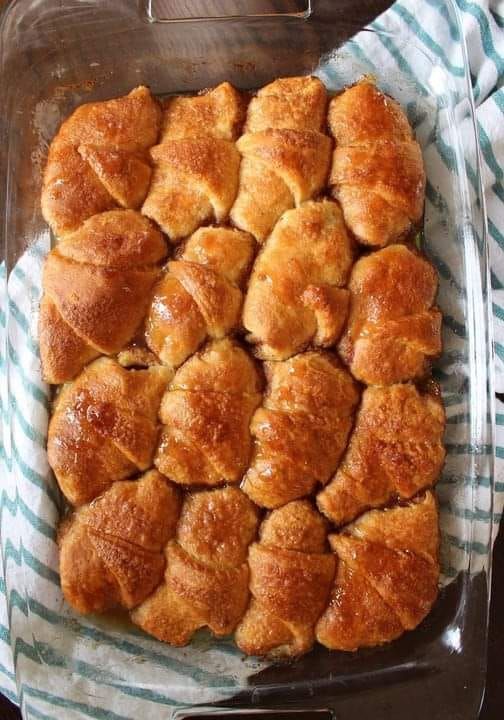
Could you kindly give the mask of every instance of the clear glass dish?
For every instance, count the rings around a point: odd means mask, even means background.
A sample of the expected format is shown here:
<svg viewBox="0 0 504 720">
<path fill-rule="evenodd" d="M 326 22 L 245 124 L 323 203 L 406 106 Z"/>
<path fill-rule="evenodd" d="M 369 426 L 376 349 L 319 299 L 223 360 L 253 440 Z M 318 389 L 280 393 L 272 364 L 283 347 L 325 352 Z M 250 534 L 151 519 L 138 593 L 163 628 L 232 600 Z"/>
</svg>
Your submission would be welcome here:
<svg viewBox="0 0 504 720">
<path fill-rule="evenodd" d="M 16 674 L 25 716 L 68 718 L 91 714 L 84 707 L 119 709 L 118 717 L 128 717 L 128 703 L 144 701 L 148 717 L 170 717 L 191 707 L 217 702 L 222 709 L 330 709 L 338 719 L 383 717 L 414 720 L 477 717 L 484 690 L 491 551 L 490 522 L 492 516 L 493 460 L 491 349 L 488 326 L 488 271 L 484 208 L 469 72 L 456 9 L 451 0 L 441 3 L 454 30 L 452 44 L 441 59 L 403 33 L 374 27 L 340 49 L 341 42 L 361 28 L 352 26 L 348 4 L 322 0 L 247 4 L 249 16 L 199 18 L 213 3 L 191 3 L 191 19 L 185 21 L 183 3 L 177 3 L 177 22 L 167 21 L 168 1 L 26 0 L 5 4 L 0 25 L 0 70 L 3 104 L 1 119 L 5 172 L 0 177 L 1 240 L 9 278 L 26 263 L 39 274 L 41 256 L 51 247 L 51 236 L 39 210 L 40 174 L 48 144 L 61 122 L 79 103 L 121 95 L 142 82 L 158 94 L 197 91 L 226 79 L 243 89 L 258 87 L 278 76 L 317 73 L 333 92 L 369 73 L 406 108 L 424 152 L 428 180 L 423 247 L 440 273 L 439 303 L 444 314 L 444 353 L 435 368 L 447 408 L 447 462 L 438 489 L 441 507 L 443 587 L 438 603 L 420 628 L 386 647 L 351 654 L 329 653 L 320 647 L 292 665 L 266 665 L 242 658 L 229 641 L 216 642 L 203 634 L 195 644 L 180 650 L 169 648 L 111 620 L 77 617 L 63 604 L 57 583 L 57 551 L 53 536 L 59 513 L 57 489 L 48 471 L 30 479 L 22 469 L 30 459 L 16 456 L 19 419 L 15 420 L 18 361 L 15 348 L 15 305 L 6 303 L 6 362 L 4 420 L 11 429 L 4 442 L 12 457 L 9 491 L 42 523 L 19 536 L 15 573 L 6 561 L 6 586 L 11 618 L 11 643 L 16 649 Z M 36 316 L 40 282 L 30 284 L 32 342 L 36 351 Z M 4 560 L 16 541 L 2 533 Z M 35 360 L 25 374 L 39 372 Z M 446 57 L 459 72 L 451 74 Z"/>
</svg>

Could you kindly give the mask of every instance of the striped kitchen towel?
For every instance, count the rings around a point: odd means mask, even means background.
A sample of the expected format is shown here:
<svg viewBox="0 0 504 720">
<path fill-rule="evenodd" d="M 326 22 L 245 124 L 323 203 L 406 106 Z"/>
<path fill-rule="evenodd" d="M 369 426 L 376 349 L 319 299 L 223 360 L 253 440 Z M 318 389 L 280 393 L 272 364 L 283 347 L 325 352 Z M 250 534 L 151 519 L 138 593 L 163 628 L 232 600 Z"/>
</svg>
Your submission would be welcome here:
<svg viewBox="0 0 504 720">
<path fill-rule="evenodd" d="M 36 329 L 42 262 L 50 243 L 48 231 L 21 257 L 7 279 L 3 268 L 0 320 L 0 379 L 2 450 L 0 458 L 2 478 L 0 505 L 0 692 L 21 705 L 25 718 L 70 720 L 87 717 L 103 720 L 129 720 L 140 717 L 168 718 L 180 704 L 211 702 L 237 694 L 260 665 L 252 659 L 244 660 L 230 641 L 211 642 L 204 636 L 186 649 L 173 649 L 157 643 L 135 630 L 74 615 L 61 598 L 55 537 L 61 504 L 59 492 L 49 472 L 45 450 L 49 402 L 48 388 L 41 382 Z M 361 32 L 340 51 L 325 59 L 316 72 L 334 90 L 364 72 L 375 74 L 380 84 L 399 98 L 407 110 L 423 149 L 429 176 L 426 204 L 425 247 L 440 273 L 440 303 L 445 316 L 443 357 L 436 368 L 447 410 L 447 463 L 438 488 L 441 509 L 443 583 L 447 583 L 471 561 L 472 572 L 485 567 L 488 548 L 496 531 L 504 501 L 504 407 L 498 402 L 493 525 L 492 529 L 491 443 L 476 446 L 467 440 L 480 432 L 478 421 L 469 419 L 468 410 L 485 407 L 485 387 L 468 387 L 468 369 L 472 365 L 464 305 L 478 295 L 478 287 L 467 288 L 467 282 L 478 282 L 464 273 L 460 260 L 463 251 L 466 267 L 471 265 L 471 251 L 477 252 L 471 238 L 463 248 L 459 243 L 463 226 L 450 195 L 459 161 L 450 133 L 458 123 L 462 137 L 470 138 L 467 103 L 457 91 L 465 72 L 459 42 L 461 31 L 467 40 L 471 81 L 476 104 L 490 242 L 496 385 L 504 393 L 504 191 L 502 181 L 504 154 L 504 3 L 458 0 L 460 26 L 438 0 L 401 0 L 371 25 L 376 33 Z M 450 91 L 450 78 L 454 79 L 453 119 L 445 121 L 450 107 L 430 106 L 432 95 L 442 97 Z M 467 179 L 467 198 L 475 197 L 478 180 L 476 167 L 468 162 L 463 180 Z M 482 327 L 471 328 L 471 337 L 479 337 Z M 431 58 L 429 73 L 421 57 Z"/>
</svg>

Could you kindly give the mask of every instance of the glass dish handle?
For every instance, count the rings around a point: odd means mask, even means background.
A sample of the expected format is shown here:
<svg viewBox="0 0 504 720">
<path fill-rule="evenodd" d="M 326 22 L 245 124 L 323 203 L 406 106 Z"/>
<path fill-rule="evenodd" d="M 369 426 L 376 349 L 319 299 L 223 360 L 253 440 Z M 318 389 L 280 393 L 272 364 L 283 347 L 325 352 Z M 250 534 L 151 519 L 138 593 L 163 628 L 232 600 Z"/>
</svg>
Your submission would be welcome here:
<svg viewBox="0 0 504 720">
<path fill-rule="evenodd" d="M 262 708 L 241 708 L 210 706 L 197 706 L 189 708 L 179 708 L 174 712 L 173 720 L 337 720 L 337 716 L 330 708 L 310 708 L 303 709 L 294 707 Z"/>
<path fill-rule="evenodd" d="M 151 23 L 177 23 L 205 21 L 209 20 L 216 21 L 279 17 L 288 17 L 306 19 L 311 15 L 313 0 L 221 0 L 217 2 L 210 0 L 140 0 L 140 9 L 145 19 Z"/>
</svg>

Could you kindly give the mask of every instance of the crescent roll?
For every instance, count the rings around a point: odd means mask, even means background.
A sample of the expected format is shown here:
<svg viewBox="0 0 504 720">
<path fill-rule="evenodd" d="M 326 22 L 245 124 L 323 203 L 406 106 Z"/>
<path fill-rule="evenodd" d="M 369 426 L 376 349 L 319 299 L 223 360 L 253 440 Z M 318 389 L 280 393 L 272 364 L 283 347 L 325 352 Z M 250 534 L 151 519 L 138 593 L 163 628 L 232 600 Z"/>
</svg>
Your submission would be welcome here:
<svg viewBox="0 0 504 720">
<path fill-rule="evenodd" d="M 162 400 L 160 414 L 163 425 L 161 440 L 155 459 L 156 467 L 172 481 L 184 485 L 213 485 L 238 482 L 249 462 L 252 440 L 249 427 L 251 416 L 261 400 L 259 375 L 250 356 L 235 343 L 227 338 L 207 344 L 200 353 L 194 355 L 179 368 Z"/>
<path fill-rule="evenodd" d="M 347 451 L 333 479 L 317 497 L 318 508 L 333 522 L 338 525 L 348 522 L 366 509 L 383 505 L 394 499 L 409 499 L 421 490 L 431 486 L 436 482 L 442 468 L 445 456 L 443 437 L 445 426 L 445 414 L 439 395 L 426 393 L 422 394 L 411 384 L 402 384 L 386 387 L 372 387 L 365 390 Z"/>
<path fill-rule="evenodd" d="M 437 505 L 432 492 L 427 492 L 424 497 L 418 498 L 407 505 L 384 510 L 374 510 L 365 514 L 341 533 L 329 536 L 330 545 L 337 558 L 337 571 L 328 606 L 316 624 L 317 641 L 330 649 L 353 651 L 361 647 L 378 645 L 395 639 L 405 631 L 414 629 L 428 614 L 438 594 L 439 568 L 438 556 L 439 536 Z"/>
<path fill-rule="evenodd" d="M 258 505 L 273 508 L 312 492 L 318 483 L 325 484 L 335 470 L 344 451 L 353 420 L 353 412 L 359 400 L 358 388 L 348 372 L 340 367 L 335 359 L 327 354 L 310 352 L 298 355 L 286 361 L 265 364 L 268 386 L 262 405 L 254 414 L 251 424 L 251 431 L 255 441 L 252 461 L 243 481 L 243 489 Z"/>
<path fill-rule="evenodd" d="M 441 330 L 442 316 L 438 308 L 434 305 L 438 282 L 436 270 L 423 256 L 403 245 L 392 245 L 361 258 L 354 265 L 348 286 L 351 293 L 350 310 L 347 328 L 339 344 L 340 355 L 357 379 L 367 384 L 391 384 L 424 377 L 429 369 L 429 359 L 441 354 Z"/>
<path fill-rule="evenodd" d="M 195 96 L 175 96 L 167 98 L 164 103 L 163 122 L 161 137 L 161 142 L 171 139 L 207 135 L 225 140 L 232 141 L 236 140 L 243 124 L 245 113 L 245 105 L 243 97 L 229 82 L 223 82 L 214 88 Z"/>
<path fill-rule="evenodd" d="M 228 487 L 186 495 L 177 529 L 176 538 L 168 543 L 166 550 L 166 569 L 164 581 L 155 592 L 132 613 L 132 620 L 144 630 L 162 641 L 178 646 L 187 644 L 197 629 L 207 626 L 215 636 L 227 635 L 232 632 L 245 612 L 249 599 L 247 553 L 248 544 L 255 538 L 258 519 L 255 507 L 238 488 Z"/>
<path fill-rule="evenodd" d="M 213 220 L 219 223 L 225 220 L 236 197 L 240 157 L 234 142 L 243 115 L 243 102 L 238 92 L 226 82 L 202 96 L 172 98 L 166 103 L 163 120 L 163 132 L 160 144 L 151 149 L 150 155 L 154 164 L 154 173 L 148 194 L 141 211 L 155 221 L 174 243 L 194 232 L 199 226 Z"/>
<path fill-rule="evenodd" d="M 62 387 L 55 404 L 48 431 L 48 459 L 61 489 L 71 504 L 80 505 L 89 502 L 102 493 L 116 480 L 121 480 L 150 467 L 158 438 L 159 427 L 157 418 L 160 402 L 171 376 L 169 368 L 156 366 L 143 370 L 126 370 L 113 359 L 100 358 L 93 362 L 71 383 Z"/>
<path fill-rule="evenodd" d="M 421 150 L 414 138 L 411 127 L 399 104 L 379 91 L 371 80 L 365 79 L 332 99 L 329 105 L 328 124 L 336 144 L 329 181 L 334 196 L 340 201 L 347 225 L 362 244 L 381 247 L 396 241 L 407 233 L 413 225 L 420 222 L 423 210 L 425 187 L 425 174 Z"/>
<path fill-rule="evenodd" d="M 62 124 L 58 133 L 51 143 L 44 175 L 41 203 L 43 215 L 57 237 L 62 237 L 78 228 L 87 218 L 115 207 L 138 208 L 145 198 L 151 178 L 151 167 L 147 150 L 157 142 L 161 121 L 161 109 L 146 87 L 138 87 L 123 97 L 102 102 L 95 102 L 82 105 Z"/>
<path fill-rule="evenodd" d="M 223 337 L 239 324 L 242 301 L 240 286 L 251 263 L 254 249 L 254 241 L 250 235 L 234 229 L 216 228 L 199 228 L 187 242 L 180 258 L 169 263 L 166 272 L 154 289 L 146 324 L 146 341 L 149 348 L 167 365 L 177 367 L 196 351 L 206 338 L 218 339 Z"/>
<path fill-rule="evenodd" d="M 255 262 L 244 304 L 243 323 L 248 333 L 247 340 L 256 344 L 256 355 L 269 360 L 282 360 L 305 348 L 309 343 L 325 348 L 335 343 L 344 327 L 349 304 L 349 292 L 343 286 L 347 281 L 353 259 L 352 245 L 344 224 L 339 206 L 333 202 L 325 200 L 321 202 L 308 202 L 295 209 L 286 212 L 278 222 Z"/>
<path fill-rule="evenodd" d="M 139 479 L 117 482 L 91 504 L 82 507 L 63 523 L 59 531 L 61 585 L 66 601 L 80 613 L 102 612 L 114 607 L 132 608 L 144 600 L 162 580 L 165 563 L 163 548 L 174 535 L 180 507 L 179 491 L 156 471 L 150 471 Z"/>
<path fill-rule="evenodd" d="M 326 606 L 335 571 L 335 557 L 326 551 L 326 527 L 322 518 L 307 501 L 297 500 L 273 511 L 261 525 L 259 541 L 251 545 L 249 550 L 250 586 L 252 597 L 249 607 L 235 634 L 236 645 L 247 655 L 267 655 L 271 657 L 296 657 L 310 650 L 314 642 L 314 626 Z"/>
<path fill-rule="evenodd" d="M 298 76 L 277 79 L 260 89 L 249 103 L 244 133 L 256 133 L 270 128 L 281 129 L 288 129 L 324 132 L 326 121 L 327 93 L 325 86 L 317 77 Z"/>
<path fill-rule="evenodd" d="M 161 262 L 166 254 L 166 244 L 161 234 L 145 217 L 131 210 L 113 210 L 88 218 L 78 230 L 69 235 L 50 252 L 44 263 L 43 280 L 44 293 L 40 308 L 39 323 L 40 352 L 44 378 L 47 382 L 60 383 L 70 380 L 78 374 L 87 362 L 101 354 L 116 354 L 130 341 L 143 320 L 148 305 L 150 292 L 159 273 Z"/>
<path fill-rule="evenodd" d="M 307 77 L 279 79 L 261 89 L 249 105 L 244 135 L 236 143 L 242 158 L 241 162 L 238 195 L 231 211 L 231 220 L 238 227 L 251 233 L 260 242 L 264 241 L 284 211 L 297 206 L 317 195 L 322 189 L 329 170 L 331 143 L 330 138 L 323 134 L 325 109 L 327 101 L 326 89 L 318 79 Z"/>
</svg>

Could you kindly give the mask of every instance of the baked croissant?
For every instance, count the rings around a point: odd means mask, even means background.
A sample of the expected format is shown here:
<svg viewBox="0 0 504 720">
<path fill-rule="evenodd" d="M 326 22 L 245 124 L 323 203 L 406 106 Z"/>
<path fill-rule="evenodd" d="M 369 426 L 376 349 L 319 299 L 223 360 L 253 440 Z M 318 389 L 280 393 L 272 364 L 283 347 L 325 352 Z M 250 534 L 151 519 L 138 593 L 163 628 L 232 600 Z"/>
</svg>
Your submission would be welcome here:
<svg viewBox="0 0 504 720">
<path fill-rule="evenodd" d="M 159 470 L 174 482 L 185 485 L 214 485 L 225 482 L 234 483 L 240 479 L 249 461 L 252 443 L 249 426 L 252 413 L 261 401 L 259 376 L 252 360 L 244 350 L 227 338 L 209 344 L 198 354 L 193 356 L 179 368 L 161 403 L 160 416 L 163 426 L 161 441 L 154 461 Z"/>
<path fill-rule="evenodd" d="M 91 504 L 80 508 L 62 526 L 59 533 L 61 586 L 66 600 L 80 613 L 102 612 L 116 606 L 131 608 L 143 601 L 161 582 L 165 564 L 163 550 L 170 537 L 174 535 L 180 508 L 179 491 L 154 469 L 137 480 L 117 482 Z"/>
<path fill-rule="evenodd" d="M 315 196 L 321 191 L 327 176 L 330 162 L 331 139 L 322 133 L 327 96 L 323 84 L 314 77 L 280 79 L 262 89 L 249 105 L 245 133 L 237 142 L 237 147 L 242 157 L 238 193 L 230 215 L 231 219 L 236 226 L 251 233 L 260 243 L 268 236 L 277 221 L 284 212 Z"/>
<path fill-rule="evenodd" d="M 249 334 L 246 340 L 257 344 L 257 355 L 268 360 L 282 360 L 305 348 L 309 343 L 326 348 L 336 342 L 345 323 L 349 302 L 349 291 L 341 287 L 346 283 L 353 259 L 352 246 L 344 225 L 340 209 L 336 203 L 325 200 L 321 202 L 308 202 L 293 210 L 286 212 L 278 222 L 255 262 L 244 304 L 243 323 Z"/>
<path fill-rule="evenodd" d="M 243 481 L 243 489 L 257 505 L 273 508 L 312 492 L 318 483 L 325 484 L 335 470 L 346 445 L 353 421 L 353 412 L 359 400 L 358 387 L 347 371 L 340 367 L 335 358 L 327 354 L 307 352 L 283 362 L 266 363 L 265 367 L 268 385 L 262 406 L 256 410 L 251 423 L 251 432 L 255 440 L 252 461 Z"/>
<path fill-rule="evenodd" d="M 161 137 L 161 143 L 168 139 L 192 137 L 207 135 L 225 140 L 232 141 L 236 140 L 244 120 L 245 110 L 244 100 L 240 93 L 228 82 L 223 82 L 214 88 L 196 96 L 175 96 L 167 98 L 164 103 L 163 122 Z"/>
<path fill-rule="evenodd" d="M 126 478 L 151 466 L 159 429 L 157 418 L 160 401 L 171 376 L 169 368 L 157 366 L 144 370 L 126 370 L 113 359 L 100 358 L 92 363 L 70 384 L 63 386 L 57 398 L 48 431 L 48 459 L 62 491 L 71 504 L 80 505 L 90 501 L 105 491 L 114 481 Z"/>
<path fill-rule="evenodd" d="M 151 156 L 155 167 L 149 192 L 142 208 L 142 212 L 156 221 L 172 242 L 176 242 L 192 233 L 201 225 L 211 220 L 222 222 L 227 216 L 237 194 L 240 157 L 234 142 L 241 121 L 243 106 L 240 94 L 227 83 L 223 83 L 212 91 L 202 96 L 174 98 L 168 101 L 164 113 L 162 143 L 151 149 Z"/>
<path fill-rule="evenodd" d="M 418 498 L 407 505 L 385 510 L 374 510 L 365 514 L 341 533 L 329 536 L 331 546 L 338 559 L 338 566 L 329 604 L 316 626 L 317 641 L 330 649 L 352 651 L 365 646 L 372 646 L 391 641 L 407 630 L 414 629 L 430 611 L 438 592 L 439 567 L 438 558 L 439 534 L 436 502 L 432 492 L 427 492 L 423 498 Z"/>
<path fill-rule="evenodd" d="M 327 97 L 327 92 L 323 83 L 316 77 L 297 76 L 277 79 L 260 89 L 249 103 L 244 133 L 251 133 L 261 132 L 270 128 L 325 132 Z"/>
<path fill-rule="evenodd" d="M 132 613 L 132 620 L 144 630 L 165 642 L 179 646 L 188 643 L 195 631 L 207 625 L 214 635 L 221 636 L 231 633 L 246 610 L 249 595 L 248 582 L 247 548 L 255 535 L 258 521 L 256 508 L 238 488 L 227 487 L 187 495 L 184 502 L 175 540 L 170 541 L 166 549 L 166 570 L 164 583 Z"/>
<path fill-rule="evenodd" d="M 41 201 L 43 216 L 59 238 L 75 230 L 89 217 L 115 207 L 138 208 L 146 196 L 151 176 L 151 169 L 147 150 L 157 142 L 161 120 L 161 109 L 146 87 L 137 87 L 126 96 L 103 102 L 88 103 L 80 107 L 62 124 L 58 133 L 51 143 L 44 175 Z"/>
<path fill-rule="evenodd" d="M 87 362 L 101 354 L 116 354 L 132 338 L 142 321 L 148 306 L 150 292 L 166 253 L 166 245 L 161 234 L 145 217 L 131 210 L 115 210 L 99 214 L 85 221 L 81 227 L 56 246 L 46 258 L 43 275 L 44 294 L 41 303 L 39 319 L 40 352 L 44 379 L 51 383 L 63 383 L 75 377 Z"/>
<path fill-rule="evenodd" d="M 414 139 L 411 127 L 399 104 L 379 91 L 371 80 L 364 79 L 331 100 L 328 113 L 329 128 L 336 141 L 329 182 L 333 194 L 340 202 L 347 225 L 361 243 L 373 246 L 383 246 L 396 241 L 410 230 L 411 226 L 421 220 L 424 205 L 425 175 L 420 147 Z"/>
<path fill-rule="evenodd" d="M 310 650 L 314 642 L 314 625 L 326 606 L 336 566 L 334 555 L 326 552 L 326 529 L 324 521 L 308 501 L 294 501 L 272 512 L 263 523 L 260 530 L 260 540 L 249 548 L 250 588 L 252 598 L 249 607 L 235 634 L 235 641 L 239 648 L 248 655 L 267 655 L 275 657 L 296 657 Z"/>
<path fill-rule="evenodd" d="M 357 379 L 367 384 L 385 385 L 423 377 L 429 369 L 428 360 L 441 353 L 441 313 L 434 303 L 438 284 L 436 271 L 424 257 L 403 245 L 393 245 L 359 259 L 353 267 L 348 287 L 351 293 L 350 310 L 348 324 L 339 346 L 340 355 Z"/>
<path fill-rule="evenodd" d="M 168 270 L 155 287 L 146 325 L 146 344 L 165 364 L 176 367 L 194 353 L 207 337 L 222 338 L 238 324 L 242 302 L 242 294 L 239 287 L 251 262 L 254 248 L 253 238 L 237 229 L 216 228 L 199 228 L 187 242 L 183 253 L 178 260 L 171 261 L 168 265 Z"/>
<path fill-rule="evenodd" d="M 443 439 L 445 424 L 445 413 L 439 396 L 435 394 L 420 394 L 413 384 L 402 384 L 386 387 L 371 387 L 364 391 L 354 430 L 350 439 L 347 451 L 333 479 L 317 497 L 318 508 L 333 522 L 338 525 L 346 523 L 368 508 L 381 506 L 397 498 L 402 500 L 410 498 L 421 490 L 431 486 L 437 481 L 445 458 Z"/>
</svg>

